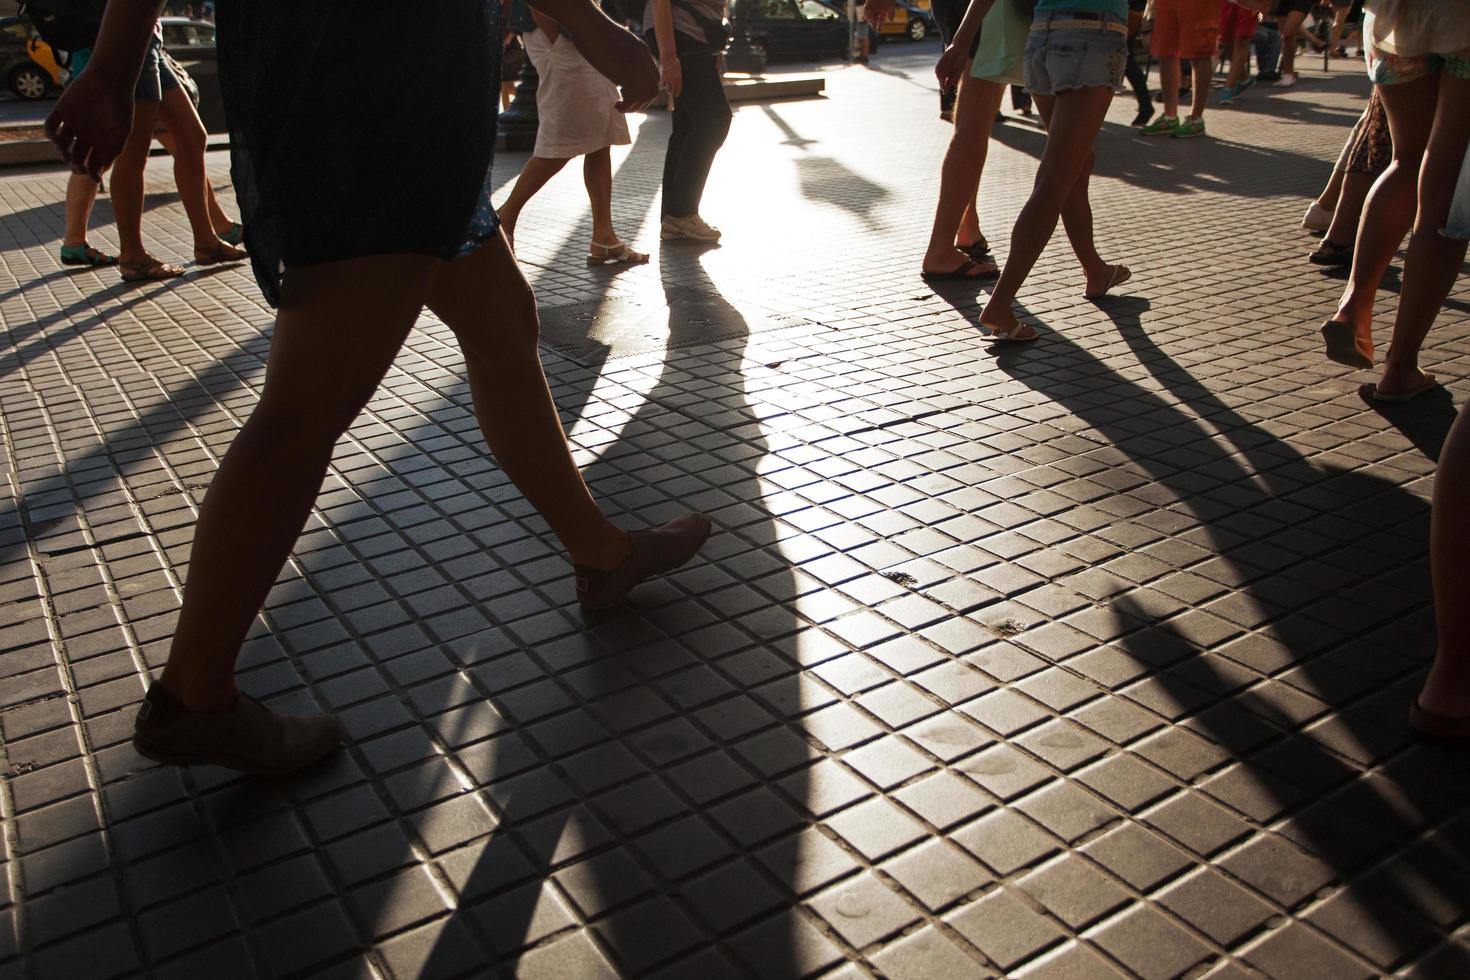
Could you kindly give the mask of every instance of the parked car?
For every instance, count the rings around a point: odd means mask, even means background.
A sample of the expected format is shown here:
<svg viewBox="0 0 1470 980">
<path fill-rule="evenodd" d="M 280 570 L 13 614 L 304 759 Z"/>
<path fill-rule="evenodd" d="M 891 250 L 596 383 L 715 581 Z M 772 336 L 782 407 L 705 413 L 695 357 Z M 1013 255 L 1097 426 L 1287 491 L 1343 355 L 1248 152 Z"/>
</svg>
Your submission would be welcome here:
<svg viewBox="0 0 1470 980">
<path fill-rule="evenodd" d="M 52 88 L 62 85 L 62 73 L 54 51 L 36 35 L 29 22 L 23 17 L 0 17 L 0 73 L 11 92 L 21 99 L 36 100 L 44 98 Z"/>
<path fill-rule="evenodd" d="M 849 48 L 849 26 L 845 9 L 821 0 L 732 0 L 731 8 L 732 44 L 726 57 L 730 70 L 759 72 L 768 61 L 843 59 Z"/>
<path fill-rule="evenodd" d="M 905 38 L 914 41 L 922 41 L 937 34 L 937 25 L 931 11 L 906 0 L 900 0 L 872 36 L 875 43 L 880 39 Z"/>
<path fill-rule="evenodd" d="M 180 17 L 162 17 L 161 24 L 164 46 L 168 53 L 186 69 L 198 86 L 200 97 L 199 112 L 207 132 L 215 133 L 224 132 L 227 128 L 218 78 L 216 39 L 216 29 L 213 23 Z"/>
</svg>

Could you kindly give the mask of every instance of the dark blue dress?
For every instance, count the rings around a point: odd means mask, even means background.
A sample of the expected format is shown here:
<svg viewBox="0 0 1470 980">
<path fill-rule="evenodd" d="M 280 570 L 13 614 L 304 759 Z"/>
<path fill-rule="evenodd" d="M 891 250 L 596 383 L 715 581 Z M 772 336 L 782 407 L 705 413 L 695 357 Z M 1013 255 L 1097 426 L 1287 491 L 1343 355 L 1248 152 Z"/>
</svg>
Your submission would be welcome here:
<svg viewBox="0 0 1470 980">
<path fill-rule="evenodd" d="M 501 21 L 499 0 L 435 0 L 409 4 L 393 0 L 219 0 L 217 7 L 219 75 L 231 137 L 232 173 L 255 275 L 269 303 L 277 306 L 285 268 L 388 253 L 411 253 L 451 259 L 493 234 L 498 224 L 488 199 L 497 118 L 501 46 Z"/>
</svg>

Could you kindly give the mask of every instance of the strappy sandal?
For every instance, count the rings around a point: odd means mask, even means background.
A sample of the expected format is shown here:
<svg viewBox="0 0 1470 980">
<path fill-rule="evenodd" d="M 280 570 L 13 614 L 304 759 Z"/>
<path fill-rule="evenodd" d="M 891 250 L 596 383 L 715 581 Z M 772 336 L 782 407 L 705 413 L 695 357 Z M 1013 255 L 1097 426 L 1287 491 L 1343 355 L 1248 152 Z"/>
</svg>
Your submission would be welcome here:
<svg viewBox="0 0 1470 980">
<path fill-rule="evenodd" d="M 196 249 L 194 255 L 196 264 L 203 266 L 213 265 L 243 260 L 248 258 L 248 253 L 221 240 L 208 249 Z"/>
<path fill-rule="evenodd" d="M 993 328 L 981 322 L 980 326 L 987 332 L 982 339 L 990 343 L 1021 343 L 1032 342 L 1038 339 L 1040 335 L 1034 324 L 1022 320 L 1013 328 Z"/>
<path fill-rule="evenodd" d="M 1125 266 L 1121 264 L 1115 264 L 1111 267 L 1109 280 L 1101 291 L 1093 293 L 1084 293 L 1084 297 L 1093 300 L 1104 298 L 1114 288 L 1128 282 L 1131 278 L 1131 271 Z"/>
<path fill-rule="evenodd" d="M 217 234 L 219 239 L 229 245 L 238 246 L 243 242 L 244 228 L 239 222 L 232 222 L 227 229 Z"/>
<path fill-rule="evenodd" d="M 161 281 L 185 275 L 185 270 L 181 267 L 165 263 L 150 256 L 146 261 L 138 264 L 132 264 L 119 262 L 118 267 L 123 282 Z"/>
<path fill-rule="evenodd" d="M 598 254 L 594 251 L 589 251 L 586 257 L 587 265 L 622 264 L 641 264 L 649 262 L 649 255 L 632 250 L 625 243 L 618 241 L 611 244 L 604 244 L 593 241 L 590 248 L 603 250 L 603 254 Z"/>
<path fill-rule="evenodd" d="M 101 252 L 88 244 L 84 244 L 77 246 L 61 246 L 59 254 L 61 264 L 69 266 L 77 266 L 100 267 L 118 265 L 118 257 Z"/>
</svg>

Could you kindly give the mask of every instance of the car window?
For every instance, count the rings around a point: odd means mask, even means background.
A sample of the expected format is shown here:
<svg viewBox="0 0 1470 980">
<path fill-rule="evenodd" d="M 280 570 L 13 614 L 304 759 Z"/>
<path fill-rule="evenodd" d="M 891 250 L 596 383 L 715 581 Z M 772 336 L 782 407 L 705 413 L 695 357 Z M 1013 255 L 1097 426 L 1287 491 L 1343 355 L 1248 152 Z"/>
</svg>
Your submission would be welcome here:
<svg viewBox="0 0 1470 980">
<path fill-rule="evenodd" d="M 214 46 L 216 43 L 216 34 L 214 26 L 195 24 L 194 28 L 197 34 L 196 44 L 207 46 Z"/>
<path fill-rule="evenodd" d="M 27 27 L 23 22 L 17 20 L 4 23 L 3 28 L 4 34 L 22 40 L 27 40 L 29 33 Z"/>
<path fill-rule="evenodd" d="M 797 19 L 796 10 L 789 0 L 761 0 L 761 15 L 768 19 Z"/>
<path fill-rule="evenodd" d="M 841 19 L 841 15 L 834 9 L 816 0 L 800 0 L 799 8 L 803 17 L 809 20 L 836 20 Z"/>
</svg>

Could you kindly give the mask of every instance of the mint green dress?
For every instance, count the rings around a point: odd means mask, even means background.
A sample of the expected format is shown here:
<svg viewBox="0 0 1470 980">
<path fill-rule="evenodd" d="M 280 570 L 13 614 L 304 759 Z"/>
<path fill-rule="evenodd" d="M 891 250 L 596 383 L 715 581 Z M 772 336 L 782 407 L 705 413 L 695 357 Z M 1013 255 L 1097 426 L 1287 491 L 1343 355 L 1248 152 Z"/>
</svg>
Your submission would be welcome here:
<svg viewBox="0 0 1470 980">
<path fill-rule="evenodd" d="M 1023 56 L 1032 21 L 1017 12 L 1014 4 L 1008 0 L 996 0 L 981 22 L 979 45 L 973 60 L 971 77 L 1000 84 L 1024 85 L 1023 68 Z"/>
</svg>

